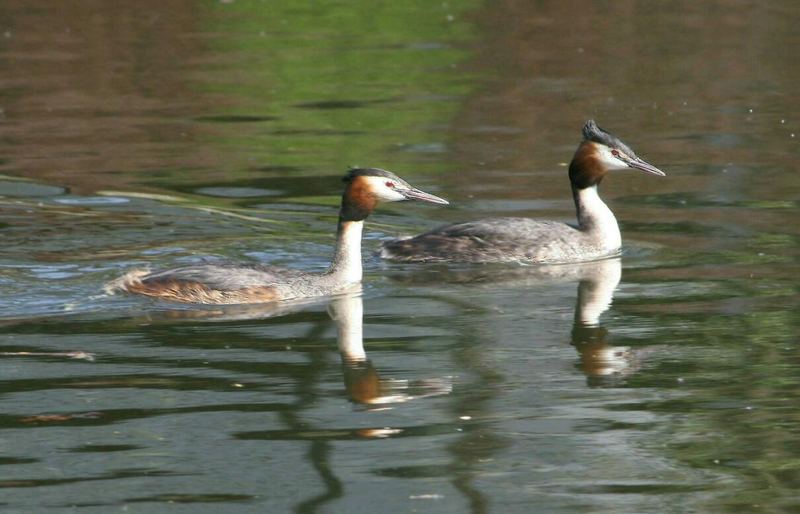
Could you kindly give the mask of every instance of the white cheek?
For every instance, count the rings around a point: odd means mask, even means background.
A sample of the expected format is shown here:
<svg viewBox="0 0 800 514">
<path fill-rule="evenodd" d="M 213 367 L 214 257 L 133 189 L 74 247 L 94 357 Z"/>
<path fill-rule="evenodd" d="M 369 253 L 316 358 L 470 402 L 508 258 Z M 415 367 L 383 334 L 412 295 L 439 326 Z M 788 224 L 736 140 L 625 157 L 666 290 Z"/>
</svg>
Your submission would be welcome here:
<svg viewBox="0 0 800 514">
<path fill-rule="evenodd" d="M 377 195 L 380 200 L 386 202 L 390 202 L 406 200 L 404 196 L 384 186 L 377 191 Z"/>
<path fill-rule="evenodd" d="M 600 162 L 609 170 L 627 169 L 628 167 L 624 162 L 613 156 L 610 148 L 603 146 L 598 146 L 598 154 Z"/>
<path fill-rule="evenodd" d="M 393 202 L 405 200 L 404 196 L 392 189 L 386 186 L 386 182 L 391 180 L 381 177 L 368 177 L 370 184 L 370 188 L 381 202 Z"/>
</svg>

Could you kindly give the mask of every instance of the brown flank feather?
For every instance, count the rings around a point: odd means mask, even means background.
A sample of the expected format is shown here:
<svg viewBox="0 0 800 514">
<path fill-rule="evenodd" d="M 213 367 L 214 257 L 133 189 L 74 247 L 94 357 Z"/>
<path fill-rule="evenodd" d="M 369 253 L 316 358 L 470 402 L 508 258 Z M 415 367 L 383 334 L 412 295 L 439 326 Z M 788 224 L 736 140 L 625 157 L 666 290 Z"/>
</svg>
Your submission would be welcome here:
<svg viewBox="0 0 800 514">
<path fill-rule="evenodd" d="M 277 300 L 278 296 L 274 287 L 266 286 L 253 286 L 236 290 L 218 290 L 212 289 L 199 282 L 172 279 L 168 278 L 151 280 L 141 279 L 149 272 L 138 270 L 127 274 L 120 280 L 110 284 L 106 288 L 107 292 L 112 293 L 119 290 L 135 293 L 166 300 L 189 303 L 220 304 L 253 303 L 265 303 Z"/>
</svg>

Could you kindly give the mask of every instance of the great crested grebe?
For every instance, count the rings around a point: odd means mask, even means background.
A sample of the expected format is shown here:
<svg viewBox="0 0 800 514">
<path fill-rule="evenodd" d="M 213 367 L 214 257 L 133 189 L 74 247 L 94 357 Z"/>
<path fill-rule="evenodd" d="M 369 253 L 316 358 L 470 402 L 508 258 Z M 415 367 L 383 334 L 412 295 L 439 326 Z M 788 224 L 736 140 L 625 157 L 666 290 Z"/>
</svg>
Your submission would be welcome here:
<svg viewBox="0 0 800 514">
<path fill-rule="evenodd" d="M 603 130 L 592 119 L 583 126 L 583 140 L 578 147 L 569 166 L 569 175 L 577 216 L 577 226 L 554 221 L 543 221 L 524 218 L 492 218 L 444 226 L 410 238 L 395 239 L 384 243 L 380 252 L 381 257 L 397 261 L 416 262 L 510 262 L 533 263 L 565 263 L 592 260 L 613 255 L 619 252 L 621 245 L 621 236 L 615 216 L 598 195 L 598 185 L 609 171 L 630 168 L 661 176 L 666 174 L 637 156 L 632 149 L 614 136 Z"/>
<path fill-rule="evenodd" d="M 324 273 L 310 273 L 289 269 L 258 265 L 203 264 L 179 267 L 160 271 L 135 270 L 108 284 L 105 289 L 107 293 L 122 291 L 186 303 L 227 304 L 261 303 L 324 296 L 343 291 L 359 283 L 362 279 L 361 240 L 364 221 L 381 201 L 388 202 L 415 200 L 448 205 L 446 200 L 414 188 L 394 174 L 383 169 L 369 168 L 365 169 L 351 169 L 344 179 L 346 186 L 342 197 L 334 255 L 330 267 Z"/>
</svg>

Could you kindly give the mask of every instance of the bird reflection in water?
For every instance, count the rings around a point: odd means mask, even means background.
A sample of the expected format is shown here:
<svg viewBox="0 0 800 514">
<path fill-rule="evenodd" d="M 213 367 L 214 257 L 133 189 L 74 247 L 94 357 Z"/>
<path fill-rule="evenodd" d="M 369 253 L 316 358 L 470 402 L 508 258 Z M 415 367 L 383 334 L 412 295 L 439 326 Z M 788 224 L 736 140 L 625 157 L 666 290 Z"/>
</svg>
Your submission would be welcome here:
<svg viewBox="0 0 800 514">
<path fill-rule="evenodd" d="M 580 357 L 579 367 L 587 377 L 589 385 L 598 386 L 615 385 L 618 381 L 634 372 L 637 368 L 636 356 L 629 347 L 612 345 L 607 342 L 608 330 L 600 324 L 600 317 L 611 306 L 615 290 L 621 279 L 621 258 L 614 258 L 598 261 L 584 263 L 577 266 L 578 287 L 571 338 L 571 342 L 578 352 Z"/>
<path fill-rule="evenodd" d="M 274 318 L 288 315 L 316 307 L 325 301 L 329 301 L 328 314 L 337 327 L 337 339 L 342 365 L 343 379 L 346 392 L 351 401 L 370 410 L 390 408 L 392 404 L 401 403 L 420 398 L 449 394 L 452 390 L 452 377 L 410 380 L 406 379 L 382 378 L 367 355 L 363 344 L 363 301 L 361 295 L 361 287 L 357 286 L 353 291 L 325 299 L 314 299 L 258 304 L 220 305 L 195 307 L 191 309 L 173 309 L 152 313 L 147 316 L 148 323 L 184 319 L 214 321 L 236 321 Z M 387 437 L 393 434 L 377 433 L 368 436 L 375 437 Z"/>
<path fill-rule="evenodd" d="M 387 378 L 381 378 L 365 351 L 363 343 L 363 302 L 360 296 L 353 294 L 334 297 L 329 306 L 329 314 L 336 324 L 338 345 L 342 361 L 342 366 L 345 388 L 350 399 L 355 403 L 370 409 L 387 408 L 392 404 L 404 402 L 419 398 L 448 394 L 452 391 L 452 381 L 450 377 L 412 380 Z"/>
<path fill-rule="evenodd" d="M 607 329 L 600 324 L 601 315 L 608 310 L 612 303 L 615 291 L 621 279 L 621 257 L 577 263 L 508 267 L 491 265 L 476 266 L 472 265 L 459 266 L 427 265 L 414 268 L 413 273 L 392 276 L 396 280 L 411 284 L 447 283 L 454 284 L 467 284 L 473 292 L 483 289 L 525 290 L 525 296 L 520 296 L 520 301 L 529 294 L 541 295 L 541 289 L 549 284 L 577 282 L 578 287 L 571 333 L 571 343 L 579 353 L 578 368 L 586 375 L 590 386 L 613 386 L 638 369 L 638 357 L 629 347 L 612 345 L 608 342 L 609 334 Z M 488 297 L 480 301 L 482 308 L 492 301 Z M 528 309 L 536 309 L 527 304 Z M 456 302 L 463 307 L 461 300 Z"/>
</svg>

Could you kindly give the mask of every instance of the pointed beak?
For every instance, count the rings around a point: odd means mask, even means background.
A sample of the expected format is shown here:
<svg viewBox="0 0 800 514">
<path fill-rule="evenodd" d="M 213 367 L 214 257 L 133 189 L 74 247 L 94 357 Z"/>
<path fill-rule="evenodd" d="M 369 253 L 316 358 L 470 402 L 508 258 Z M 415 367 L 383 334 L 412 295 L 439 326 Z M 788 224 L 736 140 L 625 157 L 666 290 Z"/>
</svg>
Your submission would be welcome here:
<svg viewBox="0 0 800 514">
<path fill-rule="evenodd" d="M 439 197 L 414 188 L 400 190 L 396 191 L 401 194 L 408 200 L 414 200 L 421 201 L 438 204 L 447 205 L 450 203 L 446 200 Z"/>
<path fill-rule="evenodd" d="M 662 171 L 656 167 L 648 163 L 640 158 L 637 157 L 633 159 L 626 159 L 625 162 L 630 168 L 637 169 L 647 173 L 659 176 L 665 176 L 666 174 Z"/>
</svg>

